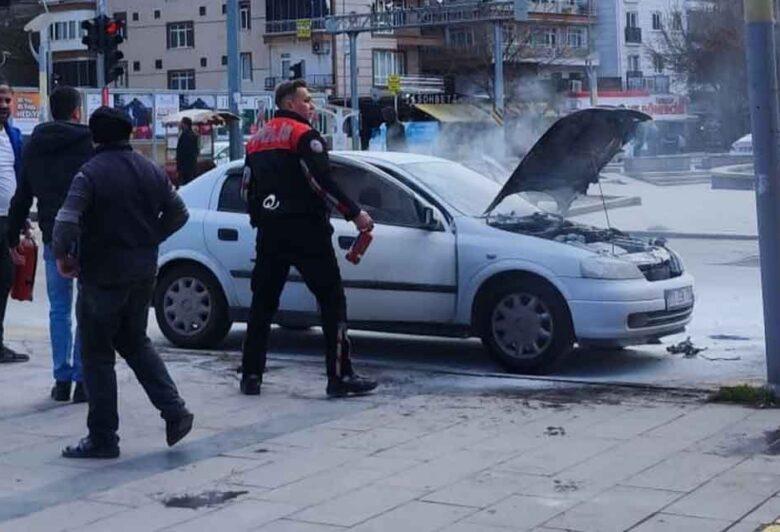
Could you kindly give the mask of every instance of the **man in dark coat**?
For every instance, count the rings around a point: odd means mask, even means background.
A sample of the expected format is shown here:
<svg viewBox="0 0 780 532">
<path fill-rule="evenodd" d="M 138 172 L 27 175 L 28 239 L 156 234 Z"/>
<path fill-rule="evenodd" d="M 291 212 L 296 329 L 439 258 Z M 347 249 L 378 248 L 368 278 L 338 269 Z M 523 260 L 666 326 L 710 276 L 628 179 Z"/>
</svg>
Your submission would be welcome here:
<svg viewBox="0 0 780 532">
<path fill-rule="evenodd" d="M 22 170 L 16 192 L 12 200 L 8 217 L 8 241 L 12 249 L 18 245 L 20 233 L 25 229 L 33 200 L 37 198 L 38 222 L 43 235 L 46 284 L 50 310 L 50 335 L 55 383 L 50 396 L 57 401 L 70 401 L 71 387 L 74 382 L 73 402 L 86 402 L 86 395 L 82 380 L 80 342 L 78 332 L 74 338 L 72 328 L 73 280 L 61 276 L 57 270 L 55 258 L 51 247 L 52 231 L 56 214 L 64 201 L 73 179 L 78 170 L 93 154 L 92 137 L 89 128 L 81 123 L 81 97 L 79 92 L 71 87 L 62 86 L 55 89 L 50 96 L 50 107 L 53 121 L 36 126 L 29 141 L 25 145 L 22 156 Z"/>
<path fill-rule="evenodd" d="M 178 176 L 178 182 L 180 186 L 187 184 L 194 179 L 196 171 L 198 157 L 200 149 L 198 135 L 192 130 L 192 121 L 188 116 L 181 119 L 180 127 L 181 133 L 178 140 L 176 151 L 176 160 Z"/>
<path fill-rule="evenodd" d="M 115 370 L 115 350 L 125 359 L 165 421 L 167 444 L 174 445 L 192 429 L 193 419 L 160 357 L 146 334 L 148 314 L 155 283 L 159 244 L 184 225 L 188 217 L 187 209 L 160 167 L 133 150 L 129 143 L 132 125 L 126 114 L 118 109 L 100 107 L 90 118 L 90 130 L 98 146 L 95 156 L 79 170 L 62 207 L 56 217 L 53 235 L 53 247 L 60 273 L 67 277 L 79 277 L 77 312 L 82 341 L 83 372 L 88 393 L 89 410 L 87 423 L 90 434 L 76 445 L 63 450 L 63 456 L 70 458 L 116 458 L 119 454 L 118 438 L 117 386 Z"/>
</svg>

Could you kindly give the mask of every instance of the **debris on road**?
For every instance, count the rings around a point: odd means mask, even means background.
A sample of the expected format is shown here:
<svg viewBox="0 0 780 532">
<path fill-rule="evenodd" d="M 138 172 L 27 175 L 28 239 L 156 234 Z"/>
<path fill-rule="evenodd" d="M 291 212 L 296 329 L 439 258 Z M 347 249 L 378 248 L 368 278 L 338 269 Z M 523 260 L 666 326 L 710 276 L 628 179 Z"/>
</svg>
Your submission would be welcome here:
<svg viewBox="0 0 780 532">
<path fill-rule="evenodd" d="M 671 354 L 683 354 L 685 358 L 694 358 L 700 353 L 709 349 L 705 347 L 703 348 L 696 347 L 692 342 L 690 336 L 686 340 L 674 345 L 668 346 L 666 351 Z"/>
</svg>

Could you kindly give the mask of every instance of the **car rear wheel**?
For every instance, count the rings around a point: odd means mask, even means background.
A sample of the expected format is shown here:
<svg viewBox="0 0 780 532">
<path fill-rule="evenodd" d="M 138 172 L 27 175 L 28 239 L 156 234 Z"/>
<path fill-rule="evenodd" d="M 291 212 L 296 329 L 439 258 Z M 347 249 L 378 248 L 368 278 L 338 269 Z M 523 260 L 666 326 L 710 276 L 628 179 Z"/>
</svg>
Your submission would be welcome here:
<svg viewBox="0 0 780 532">
<path fill-rule="evenodd" d="M 488 352 L 511 373 L 544 373 L 550 371 L 572 349 L 574 336 L 569 311 L 564 299 L 555 289 L 535 279 L 521 279 L 507 281 L 488 289 L 482 300 L 478 316 L 483 344 Z"/>
<path fill-rule="evenodd" d="M 179 347 L 190 348 L 209 348 L 217 346 L 224 338 L 230 330 L 232 323 L 229 318 L 228 306 L 222 288 L 212 274 L 204 268 L 193 264 L 185 264 L 180 266 L 175 266 L 167 271 L 159 278 L 155 292 L 154 305 L 157 322 L 166 338 Z"/>
</svg>

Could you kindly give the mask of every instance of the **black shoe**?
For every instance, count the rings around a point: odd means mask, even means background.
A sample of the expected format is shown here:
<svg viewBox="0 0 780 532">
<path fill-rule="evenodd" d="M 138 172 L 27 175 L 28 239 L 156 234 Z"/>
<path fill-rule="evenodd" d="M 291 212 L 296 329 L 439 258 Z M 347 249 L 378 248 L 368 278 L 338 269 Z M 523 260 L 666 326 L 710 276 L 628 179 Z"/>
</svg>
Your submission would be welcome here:
<svg viewBox="0 0 780 532">
<path fill-rule="evenodd" d="M 29 355 L 16 352 L 9 348 L 4 346 L 0 346 L 0 363 L 16 363 L 25 362 L 29 361 Z"/>
<path fill-rule="evenodd" d="M 187 435 L 192 429 L 194 419 L 194 415 L 186 409 L 180 416 L 170 420 L 166 420 L 166 439 L 168 446 L 173 446 Z"/>
<path fill-rule="evenodd" d="M 72 399 L 73 404 L 84 403 L 88 401 L 88 397 L 86 389 L 82 382 L 77 382 L 74 388 Z"/>
<path fill-rule="evenodd" d="M 261 389 L 262 379 L 257 375 L 251 374 L 242 376 L 240 386 L 240 390 L 242 394 L 247 395 L 260 395 Z"/>
<path fill-rule="evenodd" d="M 375 381 L 354 374 L 338 378 L 329 378 L 326 390 L 328 397 L 343 397 L 352 394 L 360 395 L 370 392 L 376 388 L 378 383 Z"/>
<path fill-rule="evenodd" d="M 51 398 L 56 401 L 62 402 L 66 402 L 70 400 L 71 390 L 71 381 L 56 381 L 51 391 Z"/>
<path fill-rule="evenodd" d="M 79 458 L 77 459 L 92 458 L 106 459 L 117 458 L 120 454 L 120 450 L 117 443 L 111 444 L 98 444 L 89 436 L 80 440 L 76 446 L 68 446 L 62 452 L 62 456 L 66 458 Z"/>
</svg>

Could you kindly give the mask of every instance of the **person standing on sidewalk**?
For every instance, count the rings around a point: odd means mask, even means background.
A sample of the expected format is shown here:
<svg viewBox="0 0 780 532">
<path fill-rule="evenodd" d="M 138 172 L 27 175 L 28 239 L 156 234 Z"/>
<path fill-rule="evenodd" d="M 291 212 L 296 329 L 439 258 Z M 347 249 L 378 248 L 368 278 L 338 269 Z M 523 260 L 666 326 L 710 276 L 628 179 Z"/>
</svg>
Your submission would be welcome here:
<svg viewBox="0 0 780 532">
<path fill-rule="evenodd" d="M 188 117 L 183 117 L 180 123 L 180 129 L 181 133 L 178 140 L 176 150 L 176 162 L 179 186 L 183 186 L 194 179 L 197 167 L 197 162 L 200 151 L 199 140 L 199 136 L 192 130 L 192 120 Z"/>
<path fill-rule="evenodd" d="M 280 296 L 292 265 L 298 270 L 320 305 L 322 326 L 326 343 L 327 395 L 332 397 L 369 392 L 378 386 L 375 381 L 359 377 L 352 369 L 347 331 L 346 301 L 338 265 L 331 241 L 333 229 L 329 221 L 329 209 L 335 208 L 361 231 L 370 231 L 374 225 L 371 217 L 347 197 L 332 178 L 325 141 L 309 122 L 315 115 L 315 108 L 305 82 L 301 79 L 283 83 L 276 89 L 275 100 L 278 110 L 273 118 L 247 145 L 243 188 L 246 192 L 251 224 L 257 228 L 257 259 L 251 282 L 253 294 L 243 351 L 241 392 L 247 395 L 259 395 L 264 370 L 271 322 L 278 308 Z"/>
<path fill-rule="evenodd" d="M 14 266 L 7 237 L 8 213 L 9 206 L 16 189 L 18 177 L 21 167 L 21 159 L 22 145 L 21 132 L 10 124 L 13 90 L 8 81 L 0 76 L 0 363 L 26 362 L 30 359 L 28 355 L 14 352 L 4 344 L 4 329 L 3 325 L 8 299 L 13 282 Z"/>
<path fill-rule="evenodd" d="M 70 401 L 72 382 L 74 382 L 73 403 L 86 402 L 86 393 L 82 381 L 80 345 L 78 328 L 74 339 L 72 328 L 73 290 L 73 280 L 59 275 L 51 244 L 55 216 L 64 201 L 74 176 L 80 167 L 93 156 L 92 137 L 89 128 L 81 123 L 81 95 L 75 88 L 62 86 L 55 89 L 50 96 L 50 108 L 53 121 L 36 126 L 22 153 L 22 169 L 17 189 L 12 200 L 8 216 L 8 240 L 12 251 L 19 243 L 19 236 L 26 226 L 33 200 L 37 198 L 38 222 L 43 236 L 46 283 L 50 309 L 49 322 L 55 384 L 50 395 L 56 401 Z"/>
<path fill-rule="evenodd" d="M 132 126 L 129 118 L 123 111 L 102 106 L 90 116 L 89 127 L 98 146 L 94 157 L 82 167 L 76 175 L 63 205 L 56 217 L 53 235 L 53 248 L 59 271 L 64 277 L 79 278 L 77 313 L 82 343 L 83 372 L 88 394 L 89 411 L 87 421 L 89 434 L 76 445 L 64 448 L 62 455 L 68 458 L 114 458 L 119 455 L 118 436 L 117 386 L 115 368 L 115 350 L 125 359 L 165 421 L 167 443 L 171 447 L 192 429 L 193 416 L 186 407 L 165 365 L 146 334 L 148 313 L 155 282 L 159 244 L 184 225 L 189 216 L 186 207 L 161 168 L 133 150 L 129 142 Z"/>
</svg>

